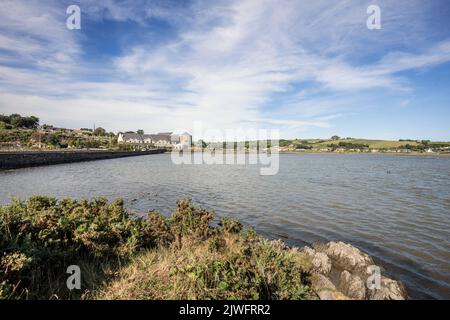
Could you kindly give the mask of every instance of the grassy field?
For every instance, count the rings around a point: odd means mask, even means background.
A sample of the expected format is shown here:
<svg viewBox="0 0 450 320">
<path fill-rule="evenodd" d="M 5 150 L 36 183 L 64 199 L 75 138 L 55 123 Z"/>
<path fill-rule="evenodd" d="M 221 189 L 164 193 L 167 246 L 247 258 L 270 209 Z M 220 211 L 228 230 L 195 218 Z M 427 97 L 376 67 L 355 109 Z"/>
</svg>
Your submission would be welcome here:
<svg viewBox="0 0 450 320">
<path fill-rule="evenodd" d="M 415 141 L 403 141 L 381 140 L 357 139 L 340 139 L 336 140 L 330 140 L 313 143 L 313 147 L 325 147 L 328 145 L 333 144 L 337 145 L 340 142 L 368 145 L 370 149 L 394 149 L 403 146 L 407 144 L 415 146 L 419 144 Z"/>
</svg>

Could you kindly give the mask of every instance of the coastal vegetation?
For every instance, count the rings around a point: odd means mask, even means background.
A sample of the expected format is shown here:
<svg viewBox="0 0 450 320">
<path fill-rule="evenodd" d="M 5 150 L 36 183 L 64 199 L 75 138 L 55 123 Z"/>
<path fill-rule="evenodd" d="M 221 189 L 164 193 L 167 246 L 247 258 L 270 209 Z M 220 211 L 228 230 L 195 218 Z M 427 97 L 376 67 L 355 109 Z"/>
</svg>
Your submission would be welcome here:
<svg viewBox="0 0 450 320">
<path fill-rule="evenodd" d="M 213 212 L 196 208 L 189 199 L 180 200 L 173 214 L 167 218 L 152 210 L 145 215 L 136 215 L 124 209 L 122 199 L 110 202 L 102 198 L 90 200 L 57 199 L 44 196 L 34 196 L 24 201 L 13 199 L 11 203 L 0 207 L 0 298 L 9 299 L 218 299 L 307 299 L 312 297 L 310 286 L 310 260 L 305 253 L 284 246 L 281 242 L 264 239 L 250 229 L 246 229 L 235 219 L 223 219 L 215 225 Z M 82 285 L 81 290 L 69 290 L 66 286 L 66 267 L 76 265 L 81 268 Z"/>
<path fill-rule="evenodd" d="M 39 126 L 39 118 L 34 116 L 22 116 L 18 114 L 0 115 L 0 149 L 45 149 L 49 150 L 54 149 L 110 149 L 117 146 L 117 142 L 116 135 L 111 132 L 108 133 L 104 128 L 98 127 L 94 130 L 86 128 L 75 129 L 59 128 L 45 124 Z"/>
</svg>

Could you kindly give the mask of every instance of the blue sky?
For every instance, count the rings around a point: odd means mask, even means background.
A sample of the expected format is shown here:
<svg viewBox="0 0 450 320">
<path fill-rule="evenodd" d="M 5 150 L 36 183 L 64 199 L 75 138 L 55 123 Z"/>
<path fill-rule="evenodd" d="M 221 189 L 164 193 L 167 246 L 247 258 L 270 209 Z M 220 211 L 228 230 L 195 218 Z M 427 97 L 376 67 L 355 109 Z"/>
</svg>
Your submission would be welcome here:
<svg viewBox="0 0 450 320">
<path fill-rule="evenodd" d="M 36 114 L 43 122 L 72 128 L 100 126 L 112 131 L 143 129 L 147 132 L 192 130 L 195 121 L 201 121 L 204 129 L 279 129 L 282 138 L 325 138 L 335 134 L 342 136 L 390 139 L 417 139 L 450 140 L 450 2 L 446 0 L 416 1 L 299 1 L 276 0 L 226 1 L 142 1 L 137 0 L 35 1 L 2 0 L 0 4 L 0 113 Z M 81 8 L 81 30 L 67 30 L 66 25 L 66 7 L 75 3 Z M 381 8 L 381 30 L 370 30 L 366 28 L 367 8 L 372 3 Z"/>
</svg>

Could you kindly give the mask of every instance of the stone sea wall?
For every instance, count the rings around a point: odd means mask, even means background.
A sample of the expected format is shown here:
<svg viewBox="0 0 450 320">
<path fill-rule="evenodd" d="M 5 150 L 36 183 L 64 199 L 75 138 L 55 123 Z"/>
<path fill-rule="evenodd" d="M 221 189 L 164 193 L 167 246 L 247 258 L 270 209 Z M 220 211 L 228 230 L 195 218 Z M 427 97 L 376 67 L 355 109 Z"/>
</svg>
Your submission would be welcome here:
<svg viewBox="0 0 450 320">
<path fill-rule="evenodd" d="M 152 149 L 154 150 L 142 151 L 58 151 L 36 152 L 0 152 L 0 170 L 16 169 L 20 168 L 58 164 L 76 162 L 109 159 L 143 155 L 156 154 L 165 152 L 165 149 Z"/>
</svg>

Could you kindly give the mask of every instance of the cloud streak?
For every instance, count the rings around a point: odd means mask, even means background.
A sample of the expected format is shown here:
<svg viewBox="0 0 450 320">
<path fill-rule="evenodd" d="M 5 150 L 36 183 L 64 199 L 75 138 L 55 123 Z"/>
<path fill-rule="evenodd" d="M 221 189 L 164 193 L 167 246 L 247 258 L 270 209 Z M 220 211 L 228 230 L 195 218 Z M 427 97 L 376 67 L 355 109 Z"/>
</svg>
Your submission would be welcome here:
<svg viewBox="0 0 450 320">
<path fill-rule="evenodd" d="M 349 102 L 356 108 L 362 91 L 366 100 L 376 90 L 406 92 L 412 89 L 405 72 L 437 66 L 450 60 L 450 39 L 430 43 L 422 50 L 389 48 L 395 41 L 405 36 L 405 32 L 394 31 L 397 25 L 408 26 L 409 13 L 416 13 L 418 2 L 386 2 L 385 37 L 373 36 L 365 27 L 365 2 L 355 5 L 353 1 L 341 1 L 331 6 L 328 0 L 315 2 L 250 0 L 246 1 L 207 2 L 196 1 L 183 6 L 151 1 L 128 1 L 80 2 L 85 19 L 99 23 L 110 21 L 136 23 L 144 33 L 153 27 L 155 21 L 164 21 L 176 31 L 160 43 L 125 43 L 119 54 L 98 64 L 94 64 L 83 56 L 85 39 L 89 34 L 70 32 L 62 26 L 65 18 L 62 6 L 53 1 L 43 2 L 6 1 L 1 4 L 0 31 L 0 112 L 18 111 L 37 114 L 46 120 L 70 126 L 85 126 L 94 121 L 101 121 L 112 130 L 127 130 L 139 128 L 153 131 L 192 127 L 194 121 L 202 120 L 205 128 L 229 129 L 242 126 L 279 128 L 290 137 L 310 127 L 329 128 L 336 117 L 342 117 L 342 105 Z M 417 14 L 416 36 L 425 30 Z M 376 45 L 368 48 L 367 43 Z"/>
</svg>

